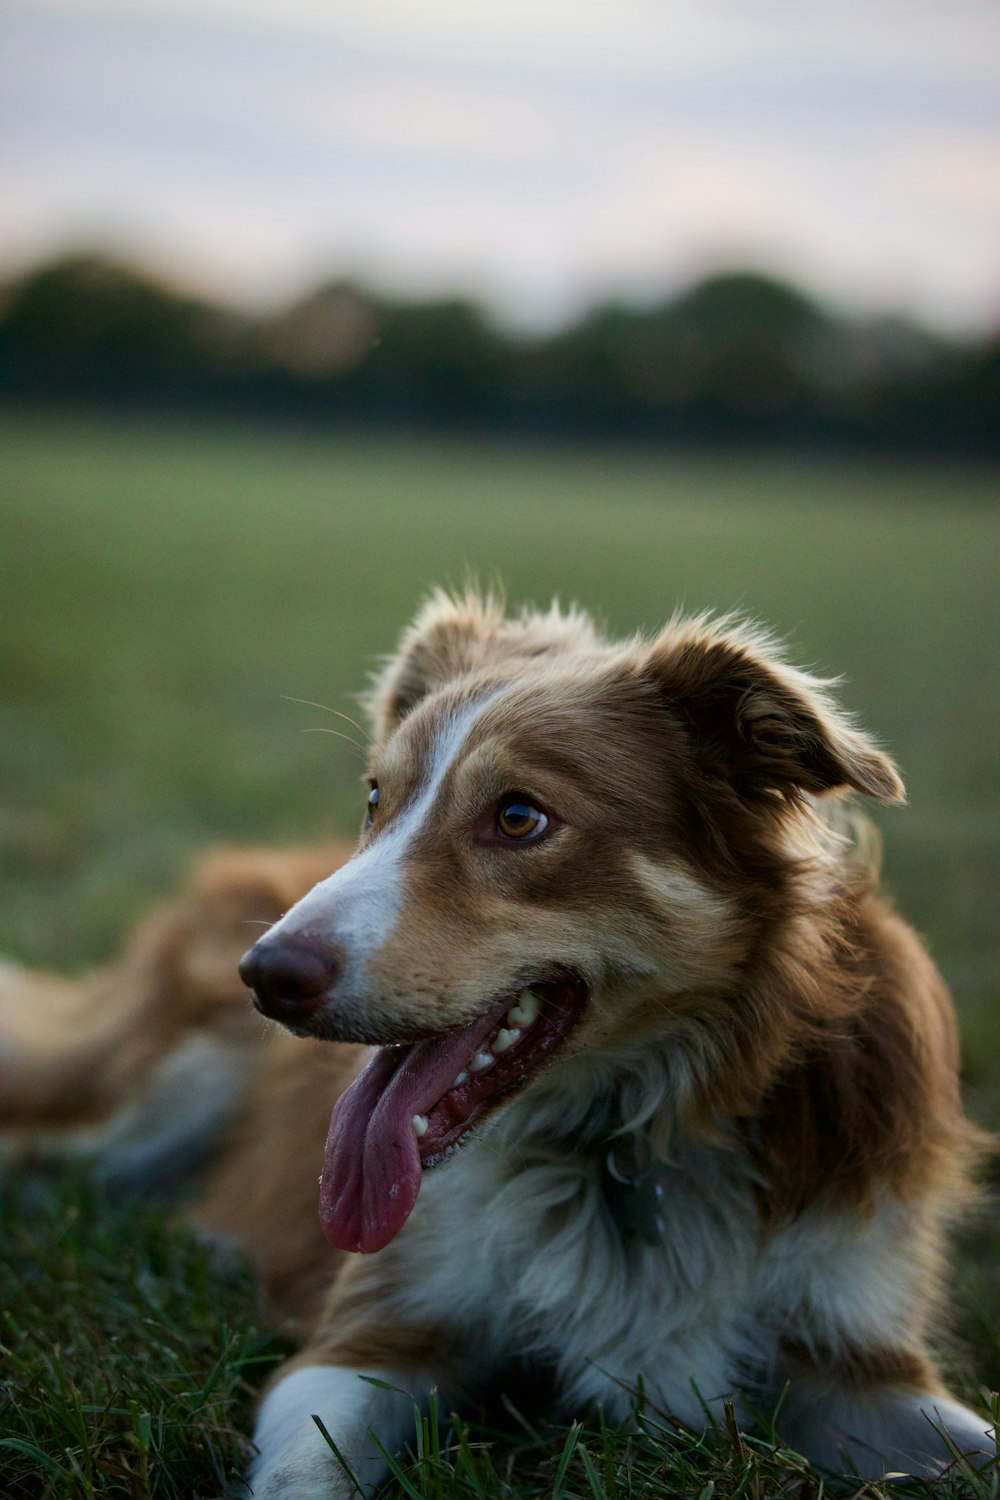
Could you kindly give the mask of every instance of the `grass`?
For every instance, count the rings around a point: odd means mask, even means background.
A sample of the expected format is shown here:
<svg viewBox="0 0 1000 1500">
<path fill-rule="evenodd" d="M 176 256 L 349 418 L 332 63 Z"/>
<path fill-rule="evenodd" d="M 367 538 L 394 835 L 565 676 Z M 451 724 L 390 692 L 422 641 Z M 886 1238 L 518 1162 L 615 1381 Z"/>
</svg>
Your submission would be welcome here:
<svg viewBox="0 0 1000 1500">
<path fill-rule="evenodd" d="M 0 1204 L 0 1277 L 6 1292 L 0 1318 L 0 1492 L 6 1500 L 206 1500 L 234 1494 L 247 1459 L 251 1392 L 286 1349 L 260 1325 L 252 1280 L 242 1267 L 221 1265 L 206 1249 L 170 1227 L 161 1206 L 110 1202 L 80 1170 L 16 1182 Z M 468 1425 L 442 1410 L 440 1423 L 416 1418 L 411 1453 L 393 1461 L 384 1500 L 658 1500 L 666 1496 L 820 1500 L 826 1489 L 798 1456 L 779 1447 L 772 1434 L 741 1435 L 730 1415 L 709 1434 L 685 1430 L 654 1409 L 643 1410 L 635 1427 L 609 1428 L 600 1422 L 542 1429 L 510 1407 L 503 1425 Z M 998 1481 L 964 1472 L 932 1488 L 917 1483 L 859 1487 L 857 1500 L 907 1500 L 910 1496 L 996 1500 Z"/>
<path fill-rule="evenodd" d="M 239 431 L 9 419 L 0 422 L 4 493 L 0 499 L 0 747 L 0 953 L 67 970 L 101 958 L 204 841 L 305 839 L 357 826 L 360 804 L 355 747 L 329 733 L 330 717 L 291 698 L 344 709 L 431 583 L 502 574 L 512 599 L 577 598 L 618 631 L 655 626 L 676 606 L 745 610 L 789 637 L 797 660 L 846 675 L 845 698 L 902 762 L 911 807 L 883 815 L 889 885 L 929 940 L 956 993 L 965 1037 L 969 1094 L 978 1119 L 1000 1127 L 999 931 L 995 918 L 1000 839 L 1000 696 L 994 691 L 1000 603 L 995 584 L 995 474 L 946 469 L 910 470 L 800 461 L 673 459 Z M 0 1496 L 220 1495 L 243 1461 L 248 1389 L 281 1350 L 258 1326 L 250 1281 L 214 1265 L 150 1205 L 114 1205 L 78 1178 L 7 1187 L 4 1210 Z M 633 1435 L 593 1428 L 513 1437 L 486 1448 L 487 1433 L 456 1430 L 453 1444 L 421 1466 L 420 1496 L 617 1496 L 814 1494 L 793 1464 L 723 1432 L 715 1443 L 663 1430 L 653 1417 Z M 959 1258 L 959 1321 L 954 1356 L 964 1388 L 1000 1383 L 1000 1230 L 988 1217 L 969 1231 Z"/>
<path fill-rule="evenodd" d="M 8 1500 L 215 1500 L 235 1495 L 248 1453 L 251 1393 L 286 1350 L 260 1323 L 252 1279 L 241 1266 L 222 1264 L 188 1236 L 171 1229 L 162 1206 L 114 1203 L 78 1170 L 13 1183 L 0 1201 L 0 1281 L 6 1290 L 0 1318 L 0 1493 Z M 824 1483 L 766 1430 L 751 1437 L 739 1433 L 731 1414 L 708 1434 L 684 1429 L 654 1409 L 642 1409 L 635 1426 L 610 1428 L 599 1422 L 540 1428 L 510 1406 L 503 1423 L 468 1425 L 446 1411 L 416 1418 L 411 1452 L 392 1461 L 383 1500 L 663 1500 L 664 1495 L 723 1500 L 823 1500 Z M 920 1483 L 862 1486 L 856 1500 L 997 1499 L 998 1481 L 965 1470 L 931 1489 Z"/>
<path fill-rule="evenodd" d="M 168 1500 L 223 1494 L 246 1462 L 251 1390 L 284 1351 L 279 1341 L 258 1326 L 254 1282 L 245 1268 L 219 1266 L 191 1237 L 170 1230 L 162 1206 L 111 1203 L 83 1172 L 67 1172 L 49 1179 L 14 1180 L 0 1198 L 0 1279 L 5 1291 L 0 1317 L 0 1495 L 27 1499 L 161 1496 Z"/>
</svg>

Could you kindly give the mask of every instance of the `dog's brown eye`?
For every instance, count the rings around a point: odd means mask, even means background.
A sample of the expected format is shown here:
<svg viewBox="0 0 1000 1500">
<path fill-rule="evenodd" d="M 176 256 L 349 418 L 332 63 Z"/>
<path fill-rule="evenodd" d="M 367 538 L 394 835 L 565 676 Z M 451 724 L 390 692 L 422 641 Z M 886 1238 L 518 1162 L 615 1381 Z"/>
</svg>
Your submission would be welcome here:
<svg viewBox="0 0 1000 1500">
<path fill-rule="evenodd" d="M 374 815 L 378 805 L 379 797 L 379 790 L 376 784 L 371 789 L 367 801 L 366 826 L 371 826 L 374 820 Z"/>
<path fill-rule="evenodd" d="M 512 800 L 501 805 L 497 817 L 497 829 L 506 838 L 521 840 L 538 839 L 548 826 L 548 817 L 544 812 L 528 803 Z"/>
</svg>

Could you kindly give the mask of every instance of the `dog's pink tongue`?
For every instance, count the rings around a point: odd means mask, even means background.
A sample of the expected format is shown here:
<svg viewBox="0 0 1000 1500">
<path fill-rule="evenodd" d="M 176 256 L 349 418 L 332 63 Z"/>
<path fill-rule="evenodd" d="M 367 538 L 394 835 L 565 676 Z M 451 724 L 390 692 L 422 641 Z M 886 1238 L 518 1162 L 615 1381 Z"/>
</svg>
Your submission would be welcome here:
<svg viewBox="0 0 1000 1500">
<path fill-rule="evenodd" d="M 481 1018 L 459 1032 L 404 1047 L 380 1049 L 364 1071 L 338 1101 L 331 1116 L 320 1188 L 320 1217 L 325 1236 L 335 1247 L 350 1251 L 373 1252 L 382 1249 L 403 1227 L 415 1204 L 421 1184 L 421 1165 L 412 1116 L 426 1113 L 443 1097 L 476 1049 L 477 1042 L 489 1031 L 490 1019 Z"/>
</svg>

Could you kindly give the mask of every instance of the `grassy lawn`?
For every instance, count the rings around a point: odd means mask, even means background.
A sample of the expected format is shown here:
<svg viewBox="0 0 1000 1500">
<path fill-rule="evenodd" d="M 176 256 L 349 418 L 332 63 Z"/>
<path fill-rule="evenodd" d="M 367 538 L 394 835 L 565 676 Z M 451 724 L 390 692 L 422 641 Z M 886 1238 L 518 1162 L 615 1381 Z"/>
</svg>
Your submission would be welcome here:
<svg viewBox="0 0 1000 1500">
<path fill-rule="evenodd" d="M 955 990 L 965 1035 L 969 1094 L 977 1118 L 1000 1127 L 997 878 L 1000 861 L 1000 697 L 995 688 L 1000 605 L 995 575 L 998 535 L 995 474 L 786 460 L 636 457 L 264 432 L 9 419 L 0 422 L 0 954 L 69 970 L 104 956 L 150 899 L 166 891 L 203 842 L 306 839 L 356 827 L 361 803 L 354 747 L 326 730 L 336 722 L 298 698 L 353 712 L 351 698 L 432 583 L 501 576 L 512 600 L 577 599 L 616 631 L 656 627 L 675 607 L 739 609 L 775 626 L 801 662 L 845 676 L 844 698 L 901 762 L 911 806 L 881 814 L 889 886 L 927 938 Z M 2 1350 L 18 1394 L 0 1413 L 1 1475 L 16 1496 L 216 1495 L 239 1462 L 246 1387 L 278 1347 L 255 1327 L 252 1289 L 167 1231 L 156 1211 L 103 1204 L 76 1179 L 6 1199 Z M 756 1456 L 723 1433 L 717 1458 L 678 1438 L 668 1480 L 662 1435 L 592 1434 L 537 1436 L 511 1490 L 504 1465 L 469 1443 L 423 1482 L 428 1496 L 792 1494 L 801 1481 L 787 1462 L 755 1475 Z M 958 1361 L 971 1379 L 1000 1384 L 998 1233 L 988 1221 L 971 1231 L 960 1259 Z M 443 1476 L 452 1462 L 465 1466 L 458 1490 Z M 149 1351 L 168 1352 L 151 1373 Z"/>
</svg>

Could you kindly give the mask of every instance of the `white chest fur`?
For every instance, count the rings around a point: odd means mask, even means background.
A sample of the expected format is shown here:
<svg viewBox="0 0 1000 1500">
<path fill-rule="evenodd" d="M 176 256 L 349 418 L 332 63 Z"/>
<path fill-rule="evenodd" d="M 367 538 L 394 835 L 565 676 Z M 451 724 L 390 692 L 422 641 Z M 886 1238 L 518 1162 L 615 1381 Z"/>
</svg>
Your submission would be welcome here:
<svg viewBox="0 0 1000 1500">
<path fill-rule="evenodd" d="M 679 1416 L 699 1414 L 700 1400 L 729 1394 L 748 1334 L 733 1310 L 746 1306 L 753 1273 L 755 1243 L 752 1192 L 739 1173 L 721 1174 L 715 1162 L 691 1160 L 670 1172 L 663 1243 L 652 1247 L 624 1236 L 611 1215 L 599 1155 L 585 1161 L 557 1151 L 517 1156 L 499 1136 L 487 1136 L 425 1179 L 419 1206 L 406 1232 L 408 1273 L 414 1278 L 404 1296 L 409 1312 L 457 1321 L 499 1359 L 512 1353 L 553 1362 L 568 1404 L 576 1407 L 596 1399 L 613 1413 L 627 1411 L 630 1397 L 618 1382 L 632 1385 L 640 1375 L 653 1399 L 668 1399 Z M 715 1174 L 709 1191 L 702 1185 L 708 1173 Z"/>
<path fill-rule="evenodd" d="M 479 1359 L 534 1356 L 554 1366 L 568 1409 L 596 1400 L 613 1417 L 626 1414 L 638 1379 L 651 1400 L 684 1420 L 698 1424 L 709 1407 L 753 1380 L 767 1384 L 777 1365 L 782 1334 L 825 1351 L 904 1326 L 912 1288 L 897 1249 L 910 1233 L 901 1207 L 887 1202 L 868 1220 L 816 1209 L 776 1234 L 763 1235 L 756 1205 L 752 1167 L 742 1151 L 678 1140 L 666 1166 L 663 1241 L 653 1247 L 622 1233 L 607 1199 L 599 1154 L 588 1158 L 538 1146 L 520 1150 L 503 1131 L 487 1134 L 425 1179 L 420 1202 L 399 1246 L 406 1259 L 408 1286 L 399 1296 L 400 1312 L 423 1323 L 429 1317 L 460 1329 Z"/>
</svg>

